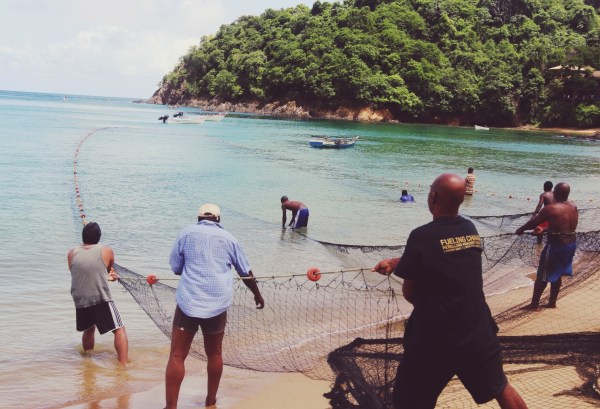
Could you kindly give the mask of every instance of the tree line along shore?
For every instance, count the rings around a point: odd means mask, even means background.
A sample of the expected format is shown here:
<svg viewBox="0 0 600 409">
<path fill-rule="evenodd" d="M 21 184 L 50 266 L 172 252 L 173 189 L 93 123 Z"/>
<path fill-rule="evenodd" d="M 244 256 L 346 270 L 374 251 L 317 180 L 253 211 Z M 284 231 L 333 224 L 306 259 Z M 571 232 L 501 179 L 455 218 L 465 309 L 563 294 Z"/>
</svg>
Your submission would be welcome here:
<svg viewBox="0 0 600 409">
<path fill-rule="evenodd" d="M 304 118 L 321 118 L 462 125 L 484 124 L 496 127 L 522 127 L 580 129 L 600 128 L 600 54 L 600 0 L 542 0 L 534 2 L 521 0 L 344 0 L 336 2 L 315 2 L 311 8 L 304 5 L 278 10 L 268 9 L 258 16 L 242 16 L 232 23 L 223 26 L 213 35 L 204 37 L 183 56 L 176 67 L 163 77 L 150 101 L 159 104 L 197 106 L 206 109 L 261 113 Z"/>
</svg>

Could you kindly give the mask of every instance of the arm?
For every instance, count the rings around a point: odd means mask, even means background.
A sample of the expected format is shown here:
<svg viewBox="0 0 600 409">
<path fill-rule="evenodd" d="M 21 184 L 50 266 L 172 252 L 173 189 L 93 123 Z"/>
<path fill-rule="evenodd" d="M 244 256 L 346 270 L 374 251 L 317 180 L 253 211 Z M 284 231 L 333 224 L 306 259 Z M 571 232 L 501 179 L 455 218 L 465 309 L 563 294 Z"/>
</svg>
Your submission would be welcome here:
<svg viewBox="0 0 600 409">
<path fill-rule="evenodd" d="M 173 272 L 177 275 L 181 275 L 183 270 L 185 258 L 183 253 L 180 249 L 180 239 L 178 238 L 175 242 L 172 249 L 169 260 L 170 265 Z"/>
<path fill-rule="evenodd" d="M 533 217 L 538 214 L 538 212 L 542 209 L 544 202 L 544 195 L 542 194 L 540 194 L 539 200 L 537 205 L 533 213 Z"/>
<path fill-rule="evenodd" d="M 400 260 L 400 258 L 394 258 L 392 259 L 385 259 L 379 262 L 372 270 L 373 272 L 377 272 L 380 274 L 389 276 L 396 268 Z"/>
<path fill-rule="evenodd" d="M 287 220 L 286 217 L 286 210 L 282 205 L 282 227 L 285 227 L 286 221 Z"/>
<path fill-rule="evenodd" d="M 292 210 L 292 216 L 290 221 L 289 226 L 292 226 L 296 217 L 298 210 Z"/>
<path fill-rule="evenodd" d="M 258 288 L 256 280 L 253 275 L 252 271 L 249 271 L 248 277 L 242 280 L 246 286 L 253 293 L 255 302 L 258 309 L 264 309 L 264 300 Z"/>
<path fill-rule="evenodd" d="M 106 246 L 102 246 L 102 258 L 105 265 L 106 265 L 109 278 L 108 277 L 109 281 L 116 281 L 119 277 L 114 269 L 114 252 L 111 247 Z"/>
<path fill-rule="evenodd" d="M 417 281 L 413 279 L 405 279 L 403 283 L 402 290 L 404 298 L 409 302 L 409 303 L 414 304 L 416 293 L 416 291 Z"/>
<path fill-rule="evenodd" d="M 538 214 L 533 217 L 526 223 L 515 231 L 515 234 L 519 235 L 523 234 L 524 231 L 533 229 L 535 227 L 547 220 L 548 207 L 544 207 Z"/>
<path fill-rule="evenodd" d="M 74 249 L 70 249 L 68 253 L 68 264 L 69 270 L 71 267 L 74 253 Z"/>
</svg>

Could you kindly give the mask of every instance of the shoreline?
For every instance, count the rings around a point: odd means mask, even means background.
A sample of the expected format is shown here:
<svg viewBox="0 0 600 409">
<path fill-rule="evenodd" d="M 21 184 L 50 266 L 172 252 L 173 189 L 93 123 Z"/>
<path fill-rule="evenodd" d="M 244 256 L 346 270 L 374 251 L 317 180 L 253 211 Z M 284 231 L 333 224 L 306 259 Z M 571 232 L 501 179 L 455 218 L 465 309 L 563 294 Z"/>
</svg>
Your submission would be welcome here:
<svg viewBox="0 0 600 409">
<path fill-rule="evenodd" d="M 367 107 L 359 108 L 342 107 L 332 110 L 314 109 L 300 105 L 293 101 L 285 103 L 274 102 L 262 105 L 257 102 L 236 103 L 202 100 L 191 100 L 170 105 L 155 97 L 145 100 L 134 100 L 133 103 L 144 103 L 156 105 L 162 105 L 172 108 L 182 107 L 197 108 L 207 111 L 212 111 L 234 113 L 248 113 L 260 115 L 267 115 L 279 118 L 318 120 L 336 120 L 356 122 L 402 124 L 410 124 L 395 119 L 387 109 L 372 109 Z M 524 131 L 556 132 L 567 138 L 575 138 L 600 140 L 600 128 L 588 128 L 584 129 L 564 127 L 538 127 L 534 125 L 523 125 L 512 127 L 491 127 L 497 129 Z M 454 123 L 421 123 L 417 122 L 413 124 L 425 125 L 458 126 L 471 127 L 468 125 L 458 125 Z"/>
</svg>

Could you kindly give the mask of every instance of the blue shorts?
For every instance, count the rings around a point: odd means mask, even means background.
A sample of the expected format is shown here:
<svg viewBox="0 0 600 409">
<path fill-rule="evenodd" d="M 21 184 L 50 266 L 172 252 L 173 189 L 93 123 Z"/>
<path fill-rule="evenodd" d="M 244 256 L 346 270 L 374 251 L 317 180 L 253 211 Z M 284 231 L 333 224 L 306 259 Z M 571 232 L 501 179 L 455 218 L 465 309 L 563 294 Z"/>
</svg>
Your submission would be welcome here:
<svg viewBox="0 0 600 409">
<path fill-rule="evenodd" d="M 309 212 L 308 208 L 301 208 L 297 213 L 294 224 L 293 223 L 293 228 L 296 228 L 307 227 L 309 216 Z"/>
<path fill-rule="evenodd" d="M 572 263 L 576 248 L 576 242 L 573 243 L 561 244 L 549 243 L 545 246 L 541 254 L 537 275 L 538 280 L 546 282 L 554 283 L 562 276 L 573 276 Z"/>
</svg>

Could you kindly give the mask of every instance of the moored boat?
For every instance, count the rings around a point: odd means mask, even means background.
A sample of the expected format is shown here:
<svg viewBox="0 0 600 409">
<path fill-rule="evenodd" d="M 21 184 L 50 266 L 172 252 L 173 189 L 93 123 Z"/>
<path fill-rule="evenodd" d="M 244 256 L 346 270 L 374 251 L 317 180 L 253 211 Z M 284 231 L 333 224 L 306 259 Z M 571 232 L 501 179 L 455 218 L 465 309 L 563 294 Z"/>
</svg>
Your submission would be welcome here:
<svg viewBox="0 0 600 409">
<path fill-rule="evenodd" d="M 309 143 L 311 147 L 320 148 L 328 148 L 339 149 L 348 148 L 354 146 L 356 142 L 359 138 L 359 136 L 349 137 L 340 137 L 318 136 L 311 136 Z"/>
<path fill-rule="evenodd" d="M 485 130 L 485 131 L 489 130 L 489 127 L 484 126 L 474 125 L 475 130 Z"/>
<path fill-rule="evenodd" d="M 205 122 L 207 119 L 203 116 L 193 116 L 183 117 L 179 116 L 181 117 L 176 117 L 168 118 L 165 123 L 174 124 L 201 124 Z"/>
</svg>

